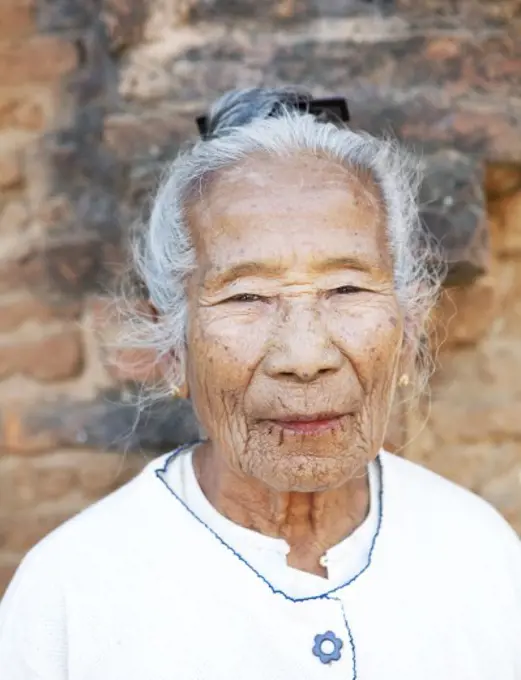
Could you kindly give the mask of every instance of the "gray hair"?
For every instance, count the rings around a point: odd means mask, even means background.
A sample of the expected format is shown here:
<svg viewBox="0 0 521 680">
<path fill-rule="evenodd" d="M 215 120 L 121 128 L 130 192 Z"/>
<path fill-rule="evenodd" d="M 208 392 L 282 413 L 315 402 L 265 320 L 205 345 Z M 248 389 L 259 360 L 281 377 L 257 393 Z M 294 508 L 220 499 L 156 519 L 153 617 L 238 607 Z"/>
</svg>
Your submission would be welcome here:
<svg viewBox="0 0 521 680">
<path fill-rule="evenodd" d="M 439 289 L 440 274 L 434 246 L 419 218 L 416 196 L 420 178 L 418 170 L 419 162 L 390 139 L 379 139 L 331 121 L 324 122 L 292 105 L 300 91 L 292 88 L 282 89 L 254 88 L 229 92 L 212 105 L 207 118 L 207 135 L 184 148 L 168 168 L 156 194 L 148 223 L 133 241 L 133 260 L 136 274 L 158 314 L 158 319 L 146 314 L 131 313 L 125 339 L 127 344 L 153 350 L 159 361 L 175 354 L 177 361 L 169 361 L 171 372 L 163 383 L 166 391 L 182 379 L 186 349 L 187 306 L 186 283 L 196 266 L 194 249 L 187 222 L 187 207 L 204 189 L 206 183 L 214 173 L 236 165 L 253 154 L 282 158 L 309 151 L 351 170 L 369 172 L 378 187 L 386 210 L 388 239 L 394 266 L 395 291 L 406 320 L 406 341 L 416 356 L 418 389 L 424 387 L 428 368 L 426 345 L 427 322 Z"/>
</svg>

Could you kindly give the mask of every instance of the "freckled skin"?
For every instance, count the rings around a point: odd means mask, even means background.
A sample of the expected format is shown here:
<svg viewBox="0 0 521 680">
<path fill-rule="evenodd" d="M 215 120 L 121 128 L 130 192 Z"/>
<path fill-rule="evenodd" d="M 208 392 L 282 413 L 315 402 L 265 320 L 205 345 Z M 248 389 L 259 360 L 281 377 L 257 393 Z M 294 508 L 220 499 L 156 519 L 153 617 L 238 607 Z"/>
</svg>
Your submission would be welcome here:
<svg viewBox="0 0 521 680">
<path fill-rule="evenodd" d="M 324 551 L 347 536 L 362 522 L 368 511 L 367 464 L 376 457 L 384 439 L 403 342 L 403 319 L 393 288 L 392 266 L 385 234 L 385 216 L 377 189 L 368 176 L 357 176 L 326 160 L 304 155 L 286 159 L 253 158 L 214 179 L 204 197 L 191 207 L 189 218 L 198 257 L 198 268 L 188 285 L 189 309 L 187 384 L 197 414 L 209 439 L 194 454 L 195 471 L 210 502 L 233 521 L 266 534 L 283 537 L 290 543 L 289 565 L 318 574 L 325 572 L 317 561 Z M 326 412 L 341 415 L 336 427 L 312 434 L 290 431 L 274 421 L 297 414 L 313 415 Z"/>
</svg>

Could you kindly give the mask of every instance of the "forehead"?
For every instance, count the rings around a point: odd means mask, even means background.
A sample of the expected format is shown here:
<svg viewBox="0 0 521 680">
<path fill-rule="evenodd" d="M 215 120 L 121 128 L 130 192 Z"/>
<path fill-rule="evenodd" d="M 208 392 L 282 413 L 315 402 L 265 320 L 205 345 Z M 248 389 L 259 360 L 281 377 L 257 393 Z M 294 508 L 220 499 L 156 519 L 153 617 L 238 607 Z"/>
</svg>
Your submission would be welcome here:
<svg viewBox="0 0 521 680">
<path fill-rule="evenodd" d="M 295 157 L 282 159 L 252 158 L 214 177 L 199 200 L 193 203 L 189 212 L 189 220 L 199 257 L 207 262 L 207 266 L 225 266 L 228 261 L 253 254 L 260 259 L 266 257 L 282 259 L 291 254 L 308 254 L 316 260 L 323 253 L 324 257 L 337 256 L 339 248 L 345 256 L 363 256 L 372 264 L 380 266 L 389 259 L 385 230 L 385 213 L 378 188 L 368 173 L 350 171 L 328 160 L 305 155 Z"/>
</svg>

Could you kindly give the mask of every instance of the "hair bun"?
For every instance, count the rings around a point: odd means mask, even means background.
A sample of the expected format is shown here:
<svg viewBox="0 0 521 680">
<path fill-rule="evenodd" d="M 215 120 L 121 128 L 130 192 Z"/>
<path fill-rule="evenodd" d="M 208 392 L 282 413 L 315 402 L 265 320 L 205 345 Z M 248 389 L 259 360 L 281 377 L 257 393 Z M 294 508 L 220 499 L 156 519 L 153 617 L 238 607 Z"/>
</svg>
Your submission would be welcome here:
<svg viewBox="0 0 521 680">
<path fill-rule="evenodd" d="M 303 103 L 312 102 L 312 95 L 306 90 L 294 87 L 286 87 L 284 88 L 253 88 L 232 90 L 224 94 L 212 104 L 207 115 L 196 119 L 203 138 L 221 137 L 234 128 L 246 125 L 257 119 L 264 119 L 277 114 L 277 110 L 281 111 L 286 108 L 299 108 Z"/>
</svg>

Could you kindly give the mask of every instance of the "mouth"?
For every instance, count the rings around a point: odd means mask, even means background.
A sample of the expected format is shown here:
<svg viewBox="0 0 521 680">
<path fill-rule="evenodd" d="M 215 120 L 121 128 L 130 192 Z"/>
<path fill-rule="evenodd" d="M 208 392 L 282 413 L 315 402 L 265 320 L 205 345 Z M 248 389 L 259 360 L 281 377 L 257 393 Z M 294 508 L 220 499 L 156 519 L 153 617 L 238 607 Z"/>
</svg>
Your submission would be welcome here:
<svg viewBox="0 0 521 680">
<path fill-rule="evenodd" d="M 312 435 L 335 429 L 341 427 L 341 421 L 345 418 L 347 414 L 336 414 L 320 413 L 311 415 L 291 415 L 275 419 L 270 419 L 268 422 L 290 433 Z"/>
</svg>

